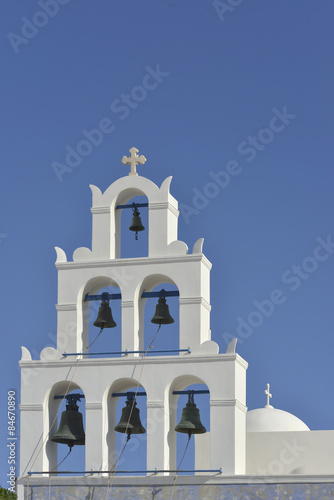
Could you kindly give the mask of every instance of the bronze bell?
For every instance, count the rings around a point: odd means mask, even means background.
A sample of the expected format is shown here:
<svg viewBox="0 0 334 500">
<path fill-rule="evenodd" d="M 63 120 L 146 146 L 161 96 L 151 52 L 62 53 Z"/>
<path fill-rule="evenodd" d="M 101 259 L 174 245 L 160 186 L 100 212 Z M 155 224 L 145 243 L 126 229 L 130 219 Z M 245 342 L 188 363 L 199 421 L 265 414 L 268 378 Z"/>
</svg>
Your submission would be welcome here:
<svg viewBox="0 0 334 500">
<path fill-rule="evenodd" d="M 135 206 L 133 209 L 133 214 L 131 226 L 130 225 L 129 230 L 133 231 L 137 234 L 135 234 L 135 239 L 138 240 L 138 232 L 141 231 L 145 230 L 145 228 L 142 224 L 140 216 L 140 213 L 137 207 Z"/>
<path fill-rule="evenodd" d="M 174 319 L 171 316 L 169 312 L 169 308 L 167 304 L 166 305 L 166 301 L 165 297 L 161 296 L 158 301 L 158 303 L 156 306 L 156 310 L 155 314 L 151 320 L 152 323 L 161 325 L 164 324 L 170 324 L 174 323 Z"/>
<path fill-rule="evenodd" d="M 128 436 L 132 434 L 139 434 L 146 433 L 145 429 L 141 423 L 139 414 L 139 410 L 136 406 L 136 401 L 133 399 L 128 397 L 126 402 L 126 406 L 122 410 L 122 414 L 119 422 L 114 429 L 118 432 L 123 433 L 127 432 Z"/>
<path fill-rule="evenodd" d="M 57 443 L 67 444 L 71 448 L 75 445 L 85 445 L 85 435 L 83 425 L 83 421 L 82 414 L 78 411 L 78 407 L 75 401 L 69 401 L 69 404 L 66 405 L 66 411 L 62 412 L 59 428 L 58 430 L 50 440 Z"/>
<path fill-rule="evenodd" d="M 112 328 L 117 326 L 112 316 L 111 309 L 108 302 L 104 300 L 102 300 L 99 310 L 97 318 L 94 323 L 94 326 L 98 327 L 102 329 L 107 328 Z"/>
<path fill-rule="evenodd" d="M 194 395 L 192 391 L 188 391 L 188 401 L 186 405 L 183 409 L 181 419 L 179 423 L 175 428 L 175 431 L 188 434 L 188 435 L 205 433 L 206 431 L 205 427 L 202 424 L 200 419 L 199 410 L 194 402 Z"/>
</svg>

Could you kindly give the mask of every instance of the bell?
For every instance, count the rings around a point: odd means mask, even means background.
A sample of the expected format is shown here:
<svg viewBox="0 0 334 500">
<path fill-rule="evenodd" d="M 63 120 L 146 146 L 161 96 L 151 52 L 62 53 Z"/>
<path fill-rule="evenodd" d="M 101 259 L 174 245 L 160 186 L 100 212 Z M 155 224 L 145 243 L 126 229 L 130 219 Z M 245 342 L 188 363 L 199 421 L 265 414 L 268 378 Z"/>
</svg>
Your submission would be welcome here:
<svg viewBox="0 0 334 500">
<path fill-rule="evenodd" d="M 133 213 L 132 222 L 130 228 L 129 226 L 129 230 L 133 231 L 136 233 L 135 238 L 137 241 L 138 237 L 138 232 L 141 231 L 145 230 L 145 228 L 142 224 L 140 216 L 140 213 L 136 206 L 135 208 L 134 206 Z"/>
<path fill-rule="evenodd" d="M 97 318 L 94 323 L 94 326 L 98 327 L 102 329 L 107 328 L 112 328 L 117 326 L 112 316 L 111 309 L 107 301 L 102 301 L 99 310 Z"/>
<path fill-rule="evenodd" d="M 175 428 L 175 431 L 188 434 L 188 435 L 205 433 L 206 431 L 205 427 L 202 424 L 200 419 L 199 410 L 194 402 L 194 397 L 193 393 L 189 390 L 188 397 L 188 401 L 186 405 L 183 409 L 181 419 L 179 423 Z"/>
<path fill-rule="evenodd" d="M 155 314 L 151 320 L 152 323 L 161 325 L 164 324 L 170 324 L 174 323 L 174 319 L 171 316 L 169 312 L 169 308 L 164 297 L 160 297 L 156 306 L 156 310 Z"/>
<path fill-rule="evenodd" d="M 57 443 L 67 444 L 71 448 L 75 445 L 85 445 L 85 434 L 84 432 L 82 414 L 78 411 L 78 407 L 75 402 L 70 402 L 70 404 L 66 405 L 66 411 L 62 412 L 59 428 L 58 430 L 50 440 Z"/>
<path fill-rule="evenodd" d="M 118 432 L 123 433 L 127 432 L 128 436 L 132 434 L 139 434 L 146 433 L 145 429 L 141 423 L 139 414 L 139 410 L 136 406 L 136 401 L 128 398 L 126 402 L 126 406 L 122 410 L 122 414 L 119 422 L 114 429 Z"/>
</svg>

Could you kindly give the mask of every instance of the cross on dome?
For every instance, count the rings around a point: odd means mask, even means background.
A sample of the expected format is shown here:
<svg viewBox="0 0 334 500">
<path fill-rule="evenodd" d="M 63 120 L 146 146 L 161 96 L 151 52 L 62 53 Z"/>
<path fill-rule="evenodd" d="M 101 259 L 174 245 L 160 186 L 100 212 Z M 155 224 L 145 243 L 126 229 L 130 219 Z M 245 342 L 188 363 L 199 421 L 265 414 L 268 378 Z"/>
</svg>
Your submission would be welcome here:
<svg viewBox="0 0 334 500">
<path fill-rule="evenodd" d="M 272 407 L 270 404 L 270 398 L 272 398 L 272 394 L 270 392 L 270 385 L 271 384 L 267 383 L 267 389 L 264 391 L 267 396 L 267 403 L 265 407 L 273 408 Z"/>
<path fill-rule="evenodd" d="M 124 156 L 123 155 L 122 162 L 125 165 L 129 164 L 131 166 L 131 170 L 129 174 L 130 175 L 138 175 L 137 170 L 136 172 L 136 167 L 138 163 L 143 164 L 147 161 L 146 160 L 145 156 L 136 154 L 140 151 L 134 147 L 133 147 L 128 151 L 132 154 L 128 157 Z"/>
</svg>

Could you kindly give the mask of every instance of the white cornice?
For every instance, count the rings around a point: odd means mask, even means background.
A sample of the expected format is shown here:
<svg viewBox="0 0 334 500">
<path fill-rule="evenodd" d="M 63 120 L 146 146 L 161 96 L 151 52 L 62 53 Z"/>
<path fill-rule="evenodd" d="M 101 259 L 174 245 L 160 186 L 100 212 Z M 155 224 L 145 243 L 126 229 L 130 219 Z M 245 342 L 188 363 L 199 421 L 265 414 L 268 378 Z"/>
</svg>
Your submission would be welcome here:
<svg viewBox="0 0 334 500">
<path fill-rule="evenodd" d="M 19 407 L 21 412 L 24 411 L 42 411 L 43 409 L 43 404 L 20 404 Z"/>
<path fill-rule="evenodd" d="M 201 254 L 202 260 L 202 262 L 210 271 L 212 267 L 212 263 L 206 258 L 204 254 Z"/>
<path fill-rule="evenodd" d="M 144 265 L 143 266 L 160 264 L 173 263 L 196 262 L 201 262 L 210 270 L 212 266 L 209 260 L 202 254 L 198 255 L 188 254 L 183 256 L 175 256 L 171 257 L 167 256 L 163 257 L 144 257 L 124 259 L 117 259 L 101 260 L 81 262 L 64 262 L 56 263 L 56 268 L 60 270 L 67 269 L 97 268 L 110 267 L 127 267 Z"/>
<path fill-rule="evenodd" d="M 55 361 L 33 360 L 28 360 L 20 361 L 19 364 L 21 367 L 26 369 L 31 368 L 53 367 L 59 369 L 63 367 L 86 367 L 130 365 L 130 367 L 138 366 L 138 357 L 132 357 L 125 356 L 118 358 L 107 357 L 105 358 L 91 358 L 87 359 L 83 358 L 75 359 L 71 360 L 67 357 Z M 145 358 L 145 365 L 180 364 L 194 364 L 194 366 L 210 362 L 232 362 L 234 361 L 242 366 L 242 367 L 247 368 L 248 364 L 237 354 L 214 354 L 210 355 L 198 352 L 194 354 L 182 354 L 174 356 L 154 356 L 150 355 Z"/>
<path fill-rule="evenodd" d="M 171 203 L 167 202 L 160 202 L 154 203 L 154 202 L 149 204 L 149 209 L 154 210 L 168 209 L 170 211 L 175 215 L 178 217 L 179 216 L 179 212 Z"/>
<path fill-rule="evenodd" d="M 167 202 L 160 202 L 154 203 L 154 202 L 149 204 L 149 209 L 154 210 L 169 209 L 167 210 L 171 211 L 174 215 L 179 216 L 179 212 L 171 203 Z M 98 207 L 91 207 L 91 213 L 94 214 L 110 214 L 110 206 L 102 206 Z"/>
<path fill-rule="evenodd" d="M 211 399 L 210 402 L 210 406 L 219 406 L 236 407 L 245 413 L 247 413 L 247 407 L 237 400 L 235 399 L 228 400 L 218 399 Z"/>
<path fill-rule="evenodd" d="M 91 207 L 91 213 L 94 214 L 110 214 L 110 206 L 105 206 L 101 207 Z"/>
<path fill-rule="evenodd" d="M 151 409 L 158 408 L 164 408 L 164 401 L 162 400 L 147 400 L 147 408 L 153 408 Z"/>
<path fill-rule="evenodd" d="M 122 300 L 121 305 L 122 308 L 133 308 L 134 306 L 134 301 L 130 300 L 128 300 L 126 301 Z"/>
<path fill-rule="evenodd" d="M 244 360 L 241 356 L 236 353 L 235 354 L 231 354 L 232 356 L 235 355 L 236 357 L 236 362 L 245 369 L 247 370 L 248 366 L 248 362 Z"/>
<path fill-rule="evenodd" d="M 208 311 L 211 311 L 211 305 L 202 297 L 192 297 L 188 298 L 184 297 L 179 299 L 179 303 L 182 304 L 187 305 L 200 304 L 204 306 Z"/>
<path fill-rule="evenodd" d="M 86 402 L 85 406 L 86 410 L 101 410 L 102 408 L 102 403 L 96 402 Z"/>
<path fill-rule="evenodd" d="M 57 311 L 76 311 L 77 309 L 77 305 L 75 304 L 56 304 L 56 307 Z"/>
</svg>

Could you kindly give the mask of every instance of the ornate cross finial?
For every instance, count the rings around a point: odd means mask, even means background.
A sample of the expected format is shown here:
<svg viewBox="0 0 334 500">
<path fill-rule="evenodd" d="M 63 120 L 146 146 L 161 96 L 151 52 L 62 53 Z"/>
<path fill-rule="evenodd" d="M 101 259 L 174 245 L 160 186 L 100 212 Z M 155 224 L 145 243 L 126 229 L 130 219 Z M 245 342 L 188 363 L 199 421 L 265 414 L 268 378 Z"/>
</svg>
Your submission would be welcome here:
<svg viewBox="0 0 334 500">
<path fill-rule="evenodd" d="M 267 403 L 266 407 L 271 407 L 270 402 L 270 398 L 272 398 L 272 394 L 270 392 L 270 385 L 271 384 L 267 383 L 267 389 L 264 391 L 267 396 Z"/>
<path fill-rule="evenodd" d="M 138 155 L 139 150 L 134 147 L 133 147 L 128 151 L 132 154 L 129 157 L 123 156 L 122 161 L 123 164 L 126 165 L 128 164 L 131 165 L 131 170 L 129 174 L 130 175 L 139 175 L 136 171 L 136 167 L 138 163 L 143 164 L 146 162 L 146 158 L 143 155 L 139 156 Z"/>
</svg>

